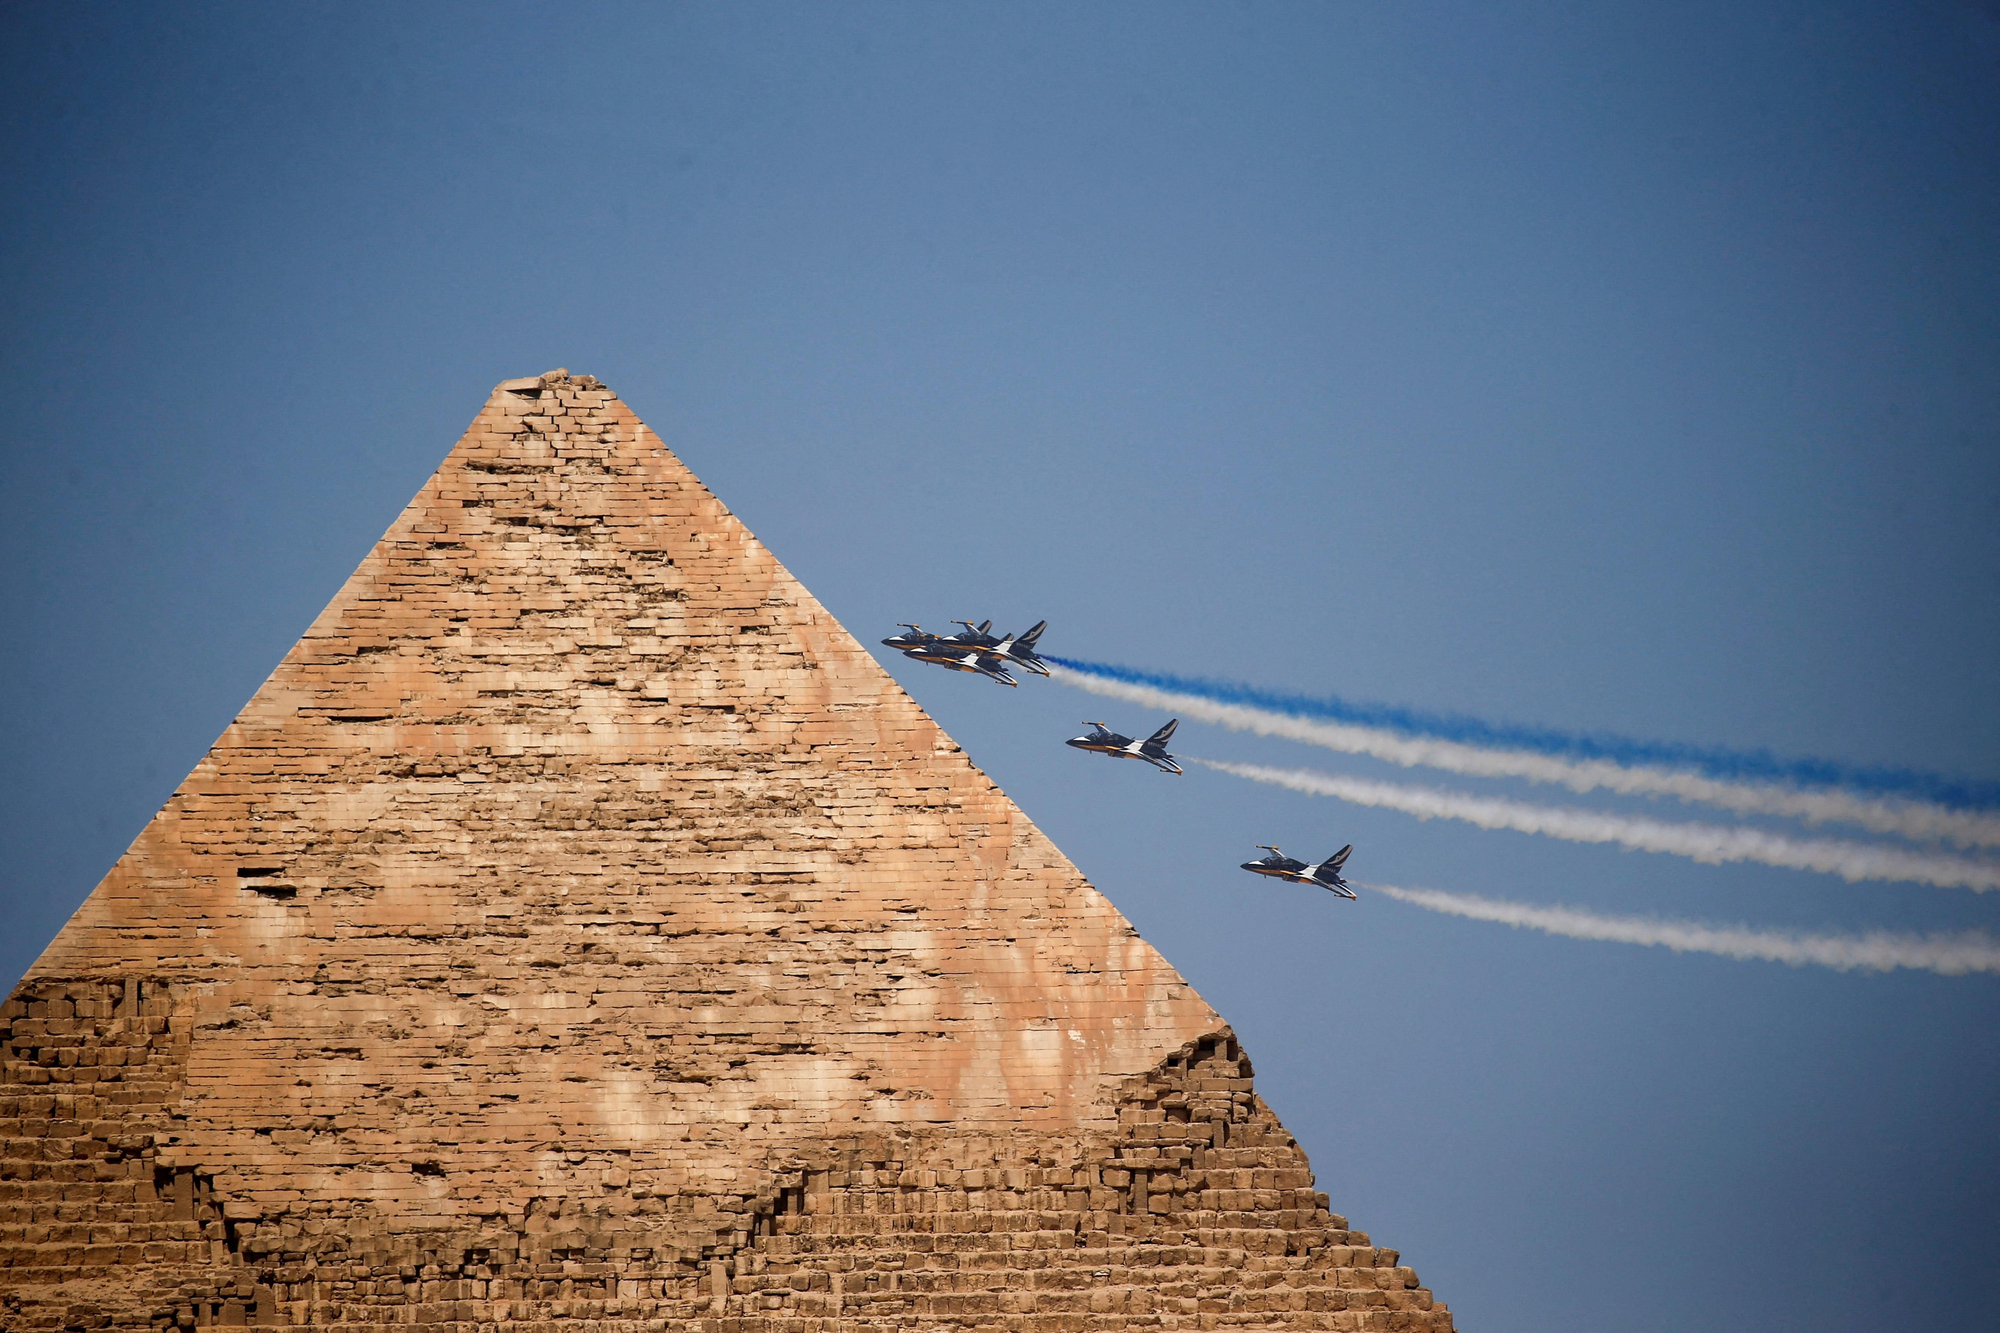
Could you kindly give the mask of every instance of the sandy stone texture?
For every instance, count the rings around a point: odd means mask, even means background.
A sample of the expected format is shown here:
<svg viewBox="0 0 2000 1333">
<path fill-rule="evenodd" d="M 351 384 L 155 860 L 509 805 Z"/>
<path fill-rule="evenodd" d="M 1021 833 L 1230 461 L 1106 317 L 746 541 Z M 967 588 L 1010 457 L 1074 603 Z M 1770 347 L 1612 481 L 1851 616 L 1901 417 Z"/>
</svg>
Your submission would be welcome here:
<svg viewBox="0 0 2000 1333">
<path fill-rule="evenodd" d="M 1227 1025 L 621 401 L 593 378 L 560 372 L 503 382 L 428 484 L 27 974 L 0 1018 L 0 1328 L 169 1329 L 216 1324 L 701 1329 L 719 1333 L 1186 1328 L 1446 1330 L 1452 1322 L 1408 1268 L 1328 1210 L 1301 1151 L 1253 1091 L 1250 1064 Z"/>
</svg>

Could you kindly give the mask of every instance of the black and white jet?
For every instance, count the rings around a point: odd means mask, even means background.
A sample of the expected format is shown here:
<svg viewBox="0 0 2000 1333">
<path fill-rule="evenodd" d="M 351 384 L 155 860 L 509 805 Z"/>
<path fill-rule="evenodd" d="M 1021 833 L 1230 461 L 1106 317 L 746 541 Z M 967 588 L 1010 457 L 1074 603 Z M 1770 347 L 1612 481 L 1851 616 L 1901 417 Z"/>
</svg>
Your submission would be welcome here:
<svg viewBox="0 0 2000 1333">
<path fill-rule="evenodd" d="M 1016 680 L 1007 672 L 1002 658 L 975 648 L 962 647 L 944 638 L 921 647 L 906 651 L 906 657 L 960 671 L 973 672 L 1011 687 L 1018 685 Z"/>
<path fill-rule="evenodd" d="M 922 630 L 919 625 L 907 623 L 899 623 L 899 628 L 909 632 L 881 640 L 882 644 L 906 653 L 939 641 L 941 637 Z"/>
<path fill-rule="evenodd" d="M 1088 733 L 1065 742 L 1071 747 L 1116 758 L 1130 758 L 1144 761 L 1164 772 L 1180 774 L 1184 771 L 1164 747 L 1178 725 L 1174 718 L 1145 740 L 1141 741 L 1108 730 L 1103 722 L 1085 722 L 1093 729 Z"/>
<path fill-rule="evenodd" d="M 1352 850 L 1351 843 L 1320 863 L 1309 865 L 1294 858 L 1283 856 L 1277 846 L 1258 845 L 1272 854 L 1253 862 L 1243 863 L 1240 868 L 1259 874 L 1324 888 L 1340 896 L 1353 900 L 1358 897 L 1339 873 Z"/>
</svg>

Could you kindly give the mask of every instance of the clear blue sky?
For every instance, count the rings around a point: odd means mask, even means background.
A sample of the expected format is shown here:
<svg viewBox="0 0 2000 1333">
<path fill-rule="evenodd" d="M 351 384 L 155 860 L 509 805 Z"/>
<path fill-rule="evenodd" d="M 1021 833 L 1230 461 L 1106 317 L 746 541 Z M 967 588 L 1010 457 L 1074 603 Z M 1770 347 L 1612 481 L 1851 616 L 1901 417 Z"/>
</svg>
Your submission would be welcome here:
<svg viewBox="0 0 2000 1333">
<path fill-rule="evenodd" d="M 904 619 L 1050 619 L 1049 651 L 1524 722 L 2000 778 L 2000 4 L 1706 4 L 159 6 L 15 4 L 0 12 L 0 335 L 10 389 L 0 424 L 5 661 L 0 973 L 16 978 L 239 708 L 462 431 L 495 380 L 562 365 L 606 379 L 849 627 L 871 643 Z M 1356 877 L 1612 911 L 1823 930 L 2000 928 L 2000 905 L 1969 893 L 1680 861 L 1418 821 L 1195 772 L 1177 780 L 1063 750 L 1082 716 L 1136 731 L 1161 719 L 1034 680 L 1015 691 L 896 662 L 900 679 L 1244 1034 L 1265 1093 L 1310 1151 L 1324 1188 L 1481 1331 L 1970 1329 L 2000 1322 L 2000 985 L 1991 978 L 1849 975 L 1581 942 L 1269 888 L 1233 869 L 1261 841 L 1316 854 L 1353 840 Z M 1184 725 L 1186 752 L 1406 779 L 1358 760 Z"/>
</svg>

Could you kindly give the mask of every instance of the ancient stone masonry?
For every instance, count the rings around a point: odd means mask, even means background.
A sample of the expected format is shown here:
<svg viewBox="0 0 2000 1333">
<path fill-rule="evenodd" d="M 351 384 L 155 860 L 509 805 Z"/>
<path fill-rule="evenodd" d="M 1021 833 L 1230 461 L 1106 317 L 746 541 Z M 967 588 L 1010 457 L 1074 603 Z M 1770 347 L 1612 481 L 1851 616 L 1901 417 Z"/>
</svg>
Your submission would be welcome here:
<svg viewBox="0 0 2000 1333">
<path fill-rule="evenodd" d="M 503 383 L 432 479 L 22 981 L 0 1017 L 0 1329 L 170 1329 L 222 1324 L 707 1330 L 716 1333 L 1193 1328 L 1449 1330 L 1450 1317 L 1396 1258 L 1327 1210 L 1301 1151 L 1253 1092 L 1249 1062 L 1220 1018 L 614 395 L 589 377 L 559 373 Z"/>
</svg>

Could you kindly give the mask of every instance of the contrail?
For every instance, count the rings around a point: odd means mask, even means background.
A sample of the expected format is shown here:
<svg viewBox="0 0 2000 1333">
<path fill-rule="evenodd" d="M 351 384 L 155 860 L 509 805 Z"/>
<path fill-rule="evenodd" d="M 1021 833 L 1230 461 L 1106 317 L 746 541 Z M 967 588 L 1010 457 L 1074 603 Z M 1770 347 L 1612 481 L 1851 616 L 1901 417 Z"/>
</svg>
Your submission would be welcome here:
<svg viewBox="0 0 2000 1333">
<path fill-rule="evenodd" d="M 1795 965 L 1815 964 L 1841 970 L 1888 971 L 1899 967 L 1951 976 L 1973 973 L 2000 973 L 2000 940 L 1980 931 L 1915 935 L 1875 932 L 1858 935 L 1811 935 L 1645 918 L 1603 916 L 1567 907 L 1542 907 L 1470 895 L 1365 883 L 1358 886 L 1432 911 L 1529 928 L 1567 937 L 1667 947 L 1677 952 L 1700 952 L 1744 960 L 1765 960 Z"/>
<path fill-rule="evenodd" d="M 1814 823 L 1838 822 L 1915 839 L 1948 841 L 1964 847 L 2000 846 L 2000 815 L 1927 800 L 1835 789 L 1806 790 L 1774 784 L 1815 775 L 1822 781 L 1874 772 L 1886 781 L 1899 775 L 1816 764 L 1785 765 L 1766 756 L 1758 761 L 1774 775 L 1771 781 L 1734 780 L 1640 761 L 1631 756 L 1643 752 L 1680 762 L 1703 751 L 1620 742 L 1628 752 L 1615 759 L 1601 755 L 1615 744 L 1576 739 L 1578 749 L 1597 748 L 1600 757 L 1571 757 L 1539 747 L 1504 748 L 1498 742 L 1521 735 L 1566 738 L 1388 709 L 1273 694 L 1242 686 L 1139 672 L 1052 657 L 1056 679 L 1095 694 L 1173 711 L 1193 720 L 1368 756 L 1403 766 L 1426 766 L 1478 777 L 1509 777 L 1565 786 L 1579 793 L 1594 791 L 1673 797 L 1742 813 L 1786 816 Z M 1957 783 L 1931 775 L 1903 774 L 1913 785 L 1955 794 L 1966 807 L 1992 803 L 1991 783 Z M 1426 726 L 1460 735 L 1476 734 L 1494 739 L 1479 744 L 1421 731 Z"/>
<path fill-rule="evenodd" d="M 1365 780 L 1309 770 L 1282 769 L 1183 756 L 1189 761 L 1243 778 L 1362 805 L 1396 810 L 1422 819 L 1449 818 L 1491 829 L 1506 829 L 1586 843 L 1614 843 L 1638 850 L 1682 855 L 1703 863 L 1748 862 L 1838 875 L 1847 880 L 1905 881 L 1985 891 L 2000 887 L 2000 864 L 1891 846 L 1839 840 L 1799 840 L 1752 829 L 1669 822 L 1569 807 L 1543 806 L 1428 787 Z"/>
</svg>

